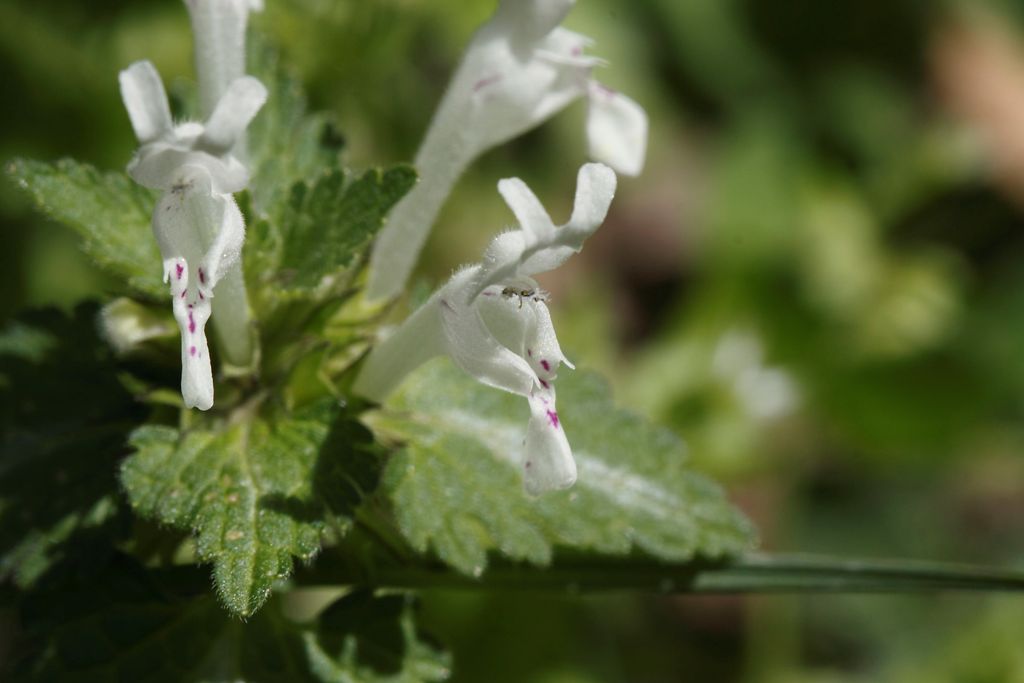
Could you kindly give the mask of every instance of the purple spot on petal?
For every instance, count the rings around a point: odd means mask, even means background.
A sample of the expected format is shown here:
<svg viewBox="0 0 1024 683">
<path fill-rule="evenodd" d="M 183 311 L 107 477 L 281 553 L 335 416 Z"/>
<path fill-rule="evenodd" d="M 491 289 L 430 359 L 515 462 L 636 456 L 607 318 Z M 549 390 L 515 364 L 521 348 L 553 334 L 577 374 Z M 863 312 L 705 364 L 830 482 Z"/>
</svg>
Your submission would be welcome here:
<svg viewBox="0 0 1024 683">
<path fill-rule="evenodd" d="M 550 389 L 550 386 L 548 382 L 543 379 L 539 380 L 543 388 L 548 389 Z"/>
<path fill-rule="evenodd" d="M 525 464 L 525 468 L 527 469 L 531 468 L 532 464 L 532 462 L 531 461 L 527 461 Z"/>
<path fill-rule="evenodd" d="M 543 359 L 539 362 L 545 371 L 550 372 L 551 370 L 550 364 L 547 360 Z"/>
<path fill-rule="evenodd" d="M 583 47 L 579 45 L 572 47 L 571 54 L 574 56 L 580 56 L 583 52 Z"/>
<path fill-rule="evenodd" d="M 205 284 L 206 280 L 204 272 L 202 268 L 198 268 L 198 274 L 201 284 Z"/>
<path fill-rule="evenodd" d="M 196 356 L 197 350 L 196 346 L 191 346 L 189 350 L 191 356 Z"/>
<path fill-rule="evenodd" d="M 180 295 L 180 298 L 184 299 L 186 295 L 186 291 L 183 290 Z"/>
<path fill-rule="evenodd" d="M 184 271 L 184 267 L 179 263 L 180 264 L 176 264 L 176 278 L 177 280 L 181 280 Z"/>
<path fill-rule="evenodd" d="M 190 311 L 188 316 L 189 324 L 189 332 L 194 333 L 196 329 L 196 324 L 193 317 L 193 313 Z"/>
<path fill-rule="evenodd" d="M 552 410 L 547 410 L 546 413 L 552 427 L 557 428 L 559 427 L 559 418 L 557 412 Z"/>
<path fill-rule="evenodd" d="M 533 356 L 532 349 L 527 349 L 528 356 L 531 357 Z"/>
<path fill-rule="evenodd" d="M 484 78 L 476 82 L 473 87 L 473 91 L 476 92 L 488 86 L 501 80 L 503 76 L 499 75 L 495 75 L 490 77 Z"/>
<path fill-rule="evenodd" d="M 447 300 L 442 299 L 440 303 L 447 310 L 453 313 L 455 312 L 455 310 Z"/>
<path fill-rule="evenodd" d="M 200 300 L 205 300 L 205 296 L 204 295 L 200 290 L 199 295 Z"/>
</svg>

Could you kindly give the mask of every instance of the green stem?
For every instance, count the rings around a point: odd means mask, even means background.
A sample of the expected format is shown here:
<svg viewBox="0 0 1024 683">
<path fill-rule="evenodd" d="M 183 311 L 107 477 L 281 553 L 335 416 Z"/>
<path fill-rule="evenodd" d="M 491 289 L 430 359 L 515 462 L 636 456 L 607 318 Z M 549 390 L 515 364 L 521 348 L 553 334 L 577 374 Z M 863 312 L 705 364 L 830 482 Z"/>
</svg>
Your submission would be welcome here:
<svg viewBox="0 0 1024 683">
<path fill-rule="evenodd" d="M 808 555 L 770 555 L 753 554 L 730 560 L 671 563 L 641 558 L 560 560 L 545 568 L 506 562 L 494 562 L 480 579 L 458 573 L 438 563 L 397 566 L 375 563 L 371 569 L 357 577 L 350 571 L 334 572 L 324 556 L 314 569 L 300 571 L 296 578 L 302 585 L 344 584 L 368 584 L 387 588 L 514 589 L 589 592 L 630 590 L 669 593 L 733 594 L 742 593 L 920 593 L 946 591 L 1024 592 L 1024 572 L 918 561 L 850 560 Z"/>
</svg>

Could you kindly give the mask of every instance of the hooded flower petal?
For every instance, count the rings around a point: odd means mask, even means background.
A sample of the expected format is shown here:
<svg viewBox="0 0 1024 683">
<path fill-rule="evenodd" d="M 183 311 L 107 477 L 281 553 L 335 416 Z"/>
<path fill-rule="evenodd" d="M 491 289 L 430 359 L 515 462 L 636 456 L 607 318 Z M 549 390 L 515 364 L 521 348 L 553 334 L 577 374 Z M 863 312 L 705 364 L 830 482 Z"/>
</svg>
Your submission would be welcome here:
<svg viewBox="0 0 1024 683">
<path fill-rule="evenodd" d="M 531 301 L 529 304 L 532 314 L 526 337 L 526 357 L 532 368 L 544 387 L 548 383 L 554 382 L 560 365 L 564 363 L 572 370 L 575 366 L 567 359 L 560 348 L 547 305 L 542 301 Z"/>
<path fill-rule="evenodd" d="M 208 285 L 212 290 L 232 268 L 239 263 L 245 236 L 244 218 L 233 196 L 226 194 L 214 194 L 209 196 L 217 206 L 216 213 L 211 212 L 212 221 L 210 225 L 217 226 L 215 236 L 205 253 L 199 269 L 200 274 L 205 274 L 206 282 L 201 281 L 201 285 Z M 215 219 L 219 213 L 219 222 Z"/>
<path fill-rule="evenodd" d="M 437 303 L 440 311 L 447 352 L 456 364 L 483 384 L 521 395 L 528 395 L 537 383 L 537 379 L 528 362 L 514 351 L 502 345 L 488 329 L 475 305 L 460 303 L 460 295 L 472 279 L 471 269 L 455 276 L 449 284 L 439 292 Z"/>
<path fill-rule="evenodd" d="M 555 227 L 538 199 L 520 179 L 501 180 L 498 188 L 520 222 L 520 229 L 498 235 L 486 251 L 483 263 L 459 271 L 387 339 L 373 348 L 354 385 L 354 392 L 380 402 L 417 366 L 442 352 L 450 356 L 458 366 L 484 384 L 526 397 L 530 410 L 524 450 L 524 486 L 530 494 L 568 487 L 576 480 L 576 467 L 555 406 L 554 380 L 562 363 L 572 367 L 560 348 L 546 303 L 546 295 L 528 275 L 555 267 L 581 248 L 584 239 L 592 234 L 606 214 L 615 189 L 615 173 L 600 164 L 588 164 L 581 168 L 572 218 L 565 226 Z"/>
<path fill-rule="evenodd" d="M 161 198 L 154 212 L 153 230 L 165 262 L 170 259 L 183 259 L 192 274 L 193 297 L 197 293 L 208 298 L 212 297 L 212 291 L 221 277 L 239 258 L 245 234 L 244 221 L 232 195 L 212 193 L 209 176 L 203 167 L 190 166 L 182 169 L 182 182 Z M 214 227 L 212 240 L 206 239 L 210 226 Z"/>
</svg>

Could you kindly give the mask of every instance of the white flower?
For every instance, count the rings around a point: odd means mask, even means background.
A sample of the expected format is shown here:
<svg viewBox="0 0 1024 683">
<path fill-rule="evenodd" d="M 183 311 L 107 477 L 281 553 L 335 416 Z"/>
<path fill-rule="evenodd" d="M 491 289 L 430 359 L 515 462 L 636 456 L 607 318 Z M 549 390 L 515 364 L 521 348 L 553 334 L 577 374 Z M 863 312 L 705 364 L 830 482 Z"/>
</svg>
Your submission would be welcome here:
<svg viewBox="0 0 1024 683">
<path fill-rule="evenodd" d="M 588 97 L 589 110 L 586 127 L 590 155 L 626 175 L 637 175 L 643 167 L 648 129 L 646 112 L 632 100 L 598 83 L 592 76 L 592 69 L 603 62 L 584 53 L 591 40 L 559 26 L 575 0 L 501 0 L 497 12 L 474 36 L 433 119 L 415 161 L 421 182 L 398 203 L 377 239 L 372 257 L 367 297 L 372 300 L 392 298 L 402 290 L 440 208 L 462 171 L 482 152 L 531 130 L 580 97 Z"/>
<path fill-rule="evenodd" d="M 531 276 L 554 269 L 582 248 L 583 241 L 603 222 L 616 188 L 615 172 L 601 164 L 591 163 L 580 168 L 573 212 L 568 224 L 556 227 L 535 195 L 517 178 L 500 180 L 498 189 L 518 220 L 520 228 L 497 236 L 486 250 L 483 262 L 460 270 L 387 339 L 375 347 L 367 359 L 354 388 L 356 392 L 373 400 L 382 401 L 408 373 L 433 356 L 446 354 L 481 383 L 527 397 L 530 409 L 523 462 L 525 490 L 533 494 L 571 486 L 576 478 L 576 467 L 556 408 L 554 382 L 561 363 L 569 364 L 559 346 L 543 293 Z"/>
<path fill-rule="evenodd" d="M 140 147 L 128 167 L 128 174 L 142 186 L 164 191 L 153 213 L 152 227 L 162 255 L 164 282 L 169 282 L 174 314 L 182 333 L 182 394 L 186 406 L 207 410 L 213 405 L 213 386 L 209 352 L 204 327 L 210 316 L 214 289 L 226 271 L 238 262 L 244 238 L 244 221 L 232 194 L 248 185 L 248 170 L 230 151 L 267 98 L 266 88 L 254 78 L 244 77 L 232 81 L 205 124 L 190 122 L 173 125 L 162 81 L 151 62 L 136 62 L 120 73 L 121 93 Z"/>
</svg>

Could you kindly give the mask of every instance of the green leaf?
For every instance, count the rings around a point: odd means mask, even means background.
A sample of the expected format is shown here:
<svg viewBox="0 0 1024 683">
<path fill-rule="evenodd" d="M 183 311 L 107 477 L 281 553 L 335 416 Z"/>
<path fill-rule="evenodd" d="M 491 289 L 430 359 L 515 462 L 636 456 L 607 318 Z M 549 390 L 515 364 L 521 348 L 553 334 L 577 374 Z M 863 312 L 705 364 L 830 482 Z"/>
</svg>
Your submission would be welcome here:
<svg viewBox="0 0 1024 683">
<path fill-rule="evenodd" d="M 122 465 L 122 481 L 133 507 L 142 514 L 182 529 L 195 530 L 199 558 L 214 563 L 214 580 L 220 596 L 230 611 L 243 616 L 252 615 L 268 597 L 272 584 L 290 574 L 294 557 L 308 562 L 317 551 L 327 521 L 344 533 L 363 486 L 375 486 L 374 476 L 348 475 L 349 468 L 364 466 L 373 447 L 368 433 L 344 418 L 334 421 L 338 410 L 329 399 L 294 414 L 259 416 L 253 408 L 242 407 L 222 430 L 196 429 L 183 432 L 162 426 L 143 426 L 130 437 L 136 452 Z"/>
<path fill-rule="evenodd" d="M 91 534 L 116 520 L 118 510 L 116 464 L 127 452 L 127 435 L 143 418 L 139 407 L 117 381 L 118 366 L 96 332 L 97 307 L 83 304 L 71 316 L 52 310 L 28 313 L 9 323 L 0 334 L 0 580 L 11 577 L 21 586 L 29 585 L 69 552 L 71 541 L 83 534 Z"/>
<path fill-rule="evenodd" d="M 16 678 L 27 681 L 83 682 L 126 681 L 146 682 L 223 681 L 299 682 L 316 680 L 308 673 L 300 636 L 270 609 L 244 625 L 227 617 L 204 588 L 203 576 L 191 568 L 148 572 L 129 558 L 118 556 L 101 571 L 87 572 L 33 593 L 20 610 L 29 641 L 21 646 L 23 660 L 16 669 Z"/>
<path fill-rule="evenodd" d="M 39 208 L 54 220 L 72 229 L 81 236 L 83 249 L 98 266 L 125 282 L 137 292 L 155 297 L 166 297 L 166 289 L 161 283 L 161 259 L 149 225 L 154 199 L 151 192 L 134 184 L 124 172 L 103 173 L 88 165 L 67 159 L 52 163 L 18 159 L 8 163 L 7 173 L 18 185 L 29 193 Z"/>
<path fill-rule="evenodd" d="M 417 175 L 410 167 L 401 166 L 384 171 L 370 170 L 346 184 L 342 170 L 335 169 L 326 173 L 311 184 L 300 183 L 293 186 L 288 206 L 282 220 L 283 244 L 279 274 L 282 282 L 289 288 L 314 290 L 328 277 L 350 266 L 380 227 L 388 211 L 414 184 Z"/>
<path fill-rule="evenodd" d="M 224 613 L 209 594 L 202 573 L 191 567 L 147 571 L 130 558 L 116 554 L 102 566 L 85 571 L 80 568 L 32 593 L 18 611 L 28 640 L 17 644 L 16 679 L 26 681 L 87 682 L 189 683 L 235 681 L 250 683 L 302 683 L 315 681 L 412 683 L 443 680 L 447 674 L 447 656 L 424 644 L 414 626 L 412 605 L 402 596 L 375 597 L 362 592 L 346 596 L 327 609 L 319 623 L 297 624 L 283 615 L 284 600 L 277 599 L 244 623 Z"/>
<path fill-rule="evenodd" d="M 257 32 L 249 36 L 249 72 L 261 80 L 268 89 L 268 100 L 248 129 L 248 162 L 251 173 L 249 189 L 254 214 L 258 217 L 274 214 L 287 203 L 293 184 L 302 181 L 314 181 L 326 168 L 337 166 L 344 142 L 330 115 L 309 112 L 305 96 L 298 80 L 281 63 L 276 52 L 263 41 Z"/>
<path fill-rule="evenodd" d="M 391 595 L 375 596 L 370 590 L 357 590 L 339 599 L 321 614 L 317 633 L 307 635 L 313 669 L 325 681 L 376 683 L 411 683 L 446 680 L 450 674 L 450 656 L 425 642 L 415 628 L 412 599 L 406 595 Z"/>
<path fill-rule="evenodd" d="M 555 546 L 623 556 L 636 548 L 655 557 L 675 561 L 737 554 L 752 545 L 750 524 L 728 502 L 717 485 L 687 469 L 683 444 L 672 434 L 612 406 L 607 385 L 593 373 L 565 371 L 559 379 L 559 408 L 580 472 L 573 489 L 531 499 L 522 490 L 520 466 L 528 409 L 523 399 L 480 385 L 446 361 L 433 361 L 409 378 L 372 424 L 386 436 L 408 442 L 386 467 L 382 486 L 391 498 L 401 532 L 417 551 L 433 550 L 444 562 L 462 572 L 477 576 L 486 568 L 488 551 L 541 565 L 549 563 Z"/>
<path fill-rule="evenodd" d="M 308 113 L 305 96 L 296 79 L 281 66 L 274 51 L 257 40 L 250 50 L 251 71 L 268 85 L 271 97 L 250 128 L 249 160 L 252 173 L 249 193 L 243 203 L 251 220 L 246 256 L 248 280 L 278 296 L 283 289 L 292 294 L 311 294 L 327 278 L 344 272 L 365 249 L 391 207 L 407 192 L 417 178 L 411 167 L 399 166 L 385 171 L 373 170 L 349 178 L 341 168 L 340 155 L 344 142 L 329 115 Z"/>
</svg>

